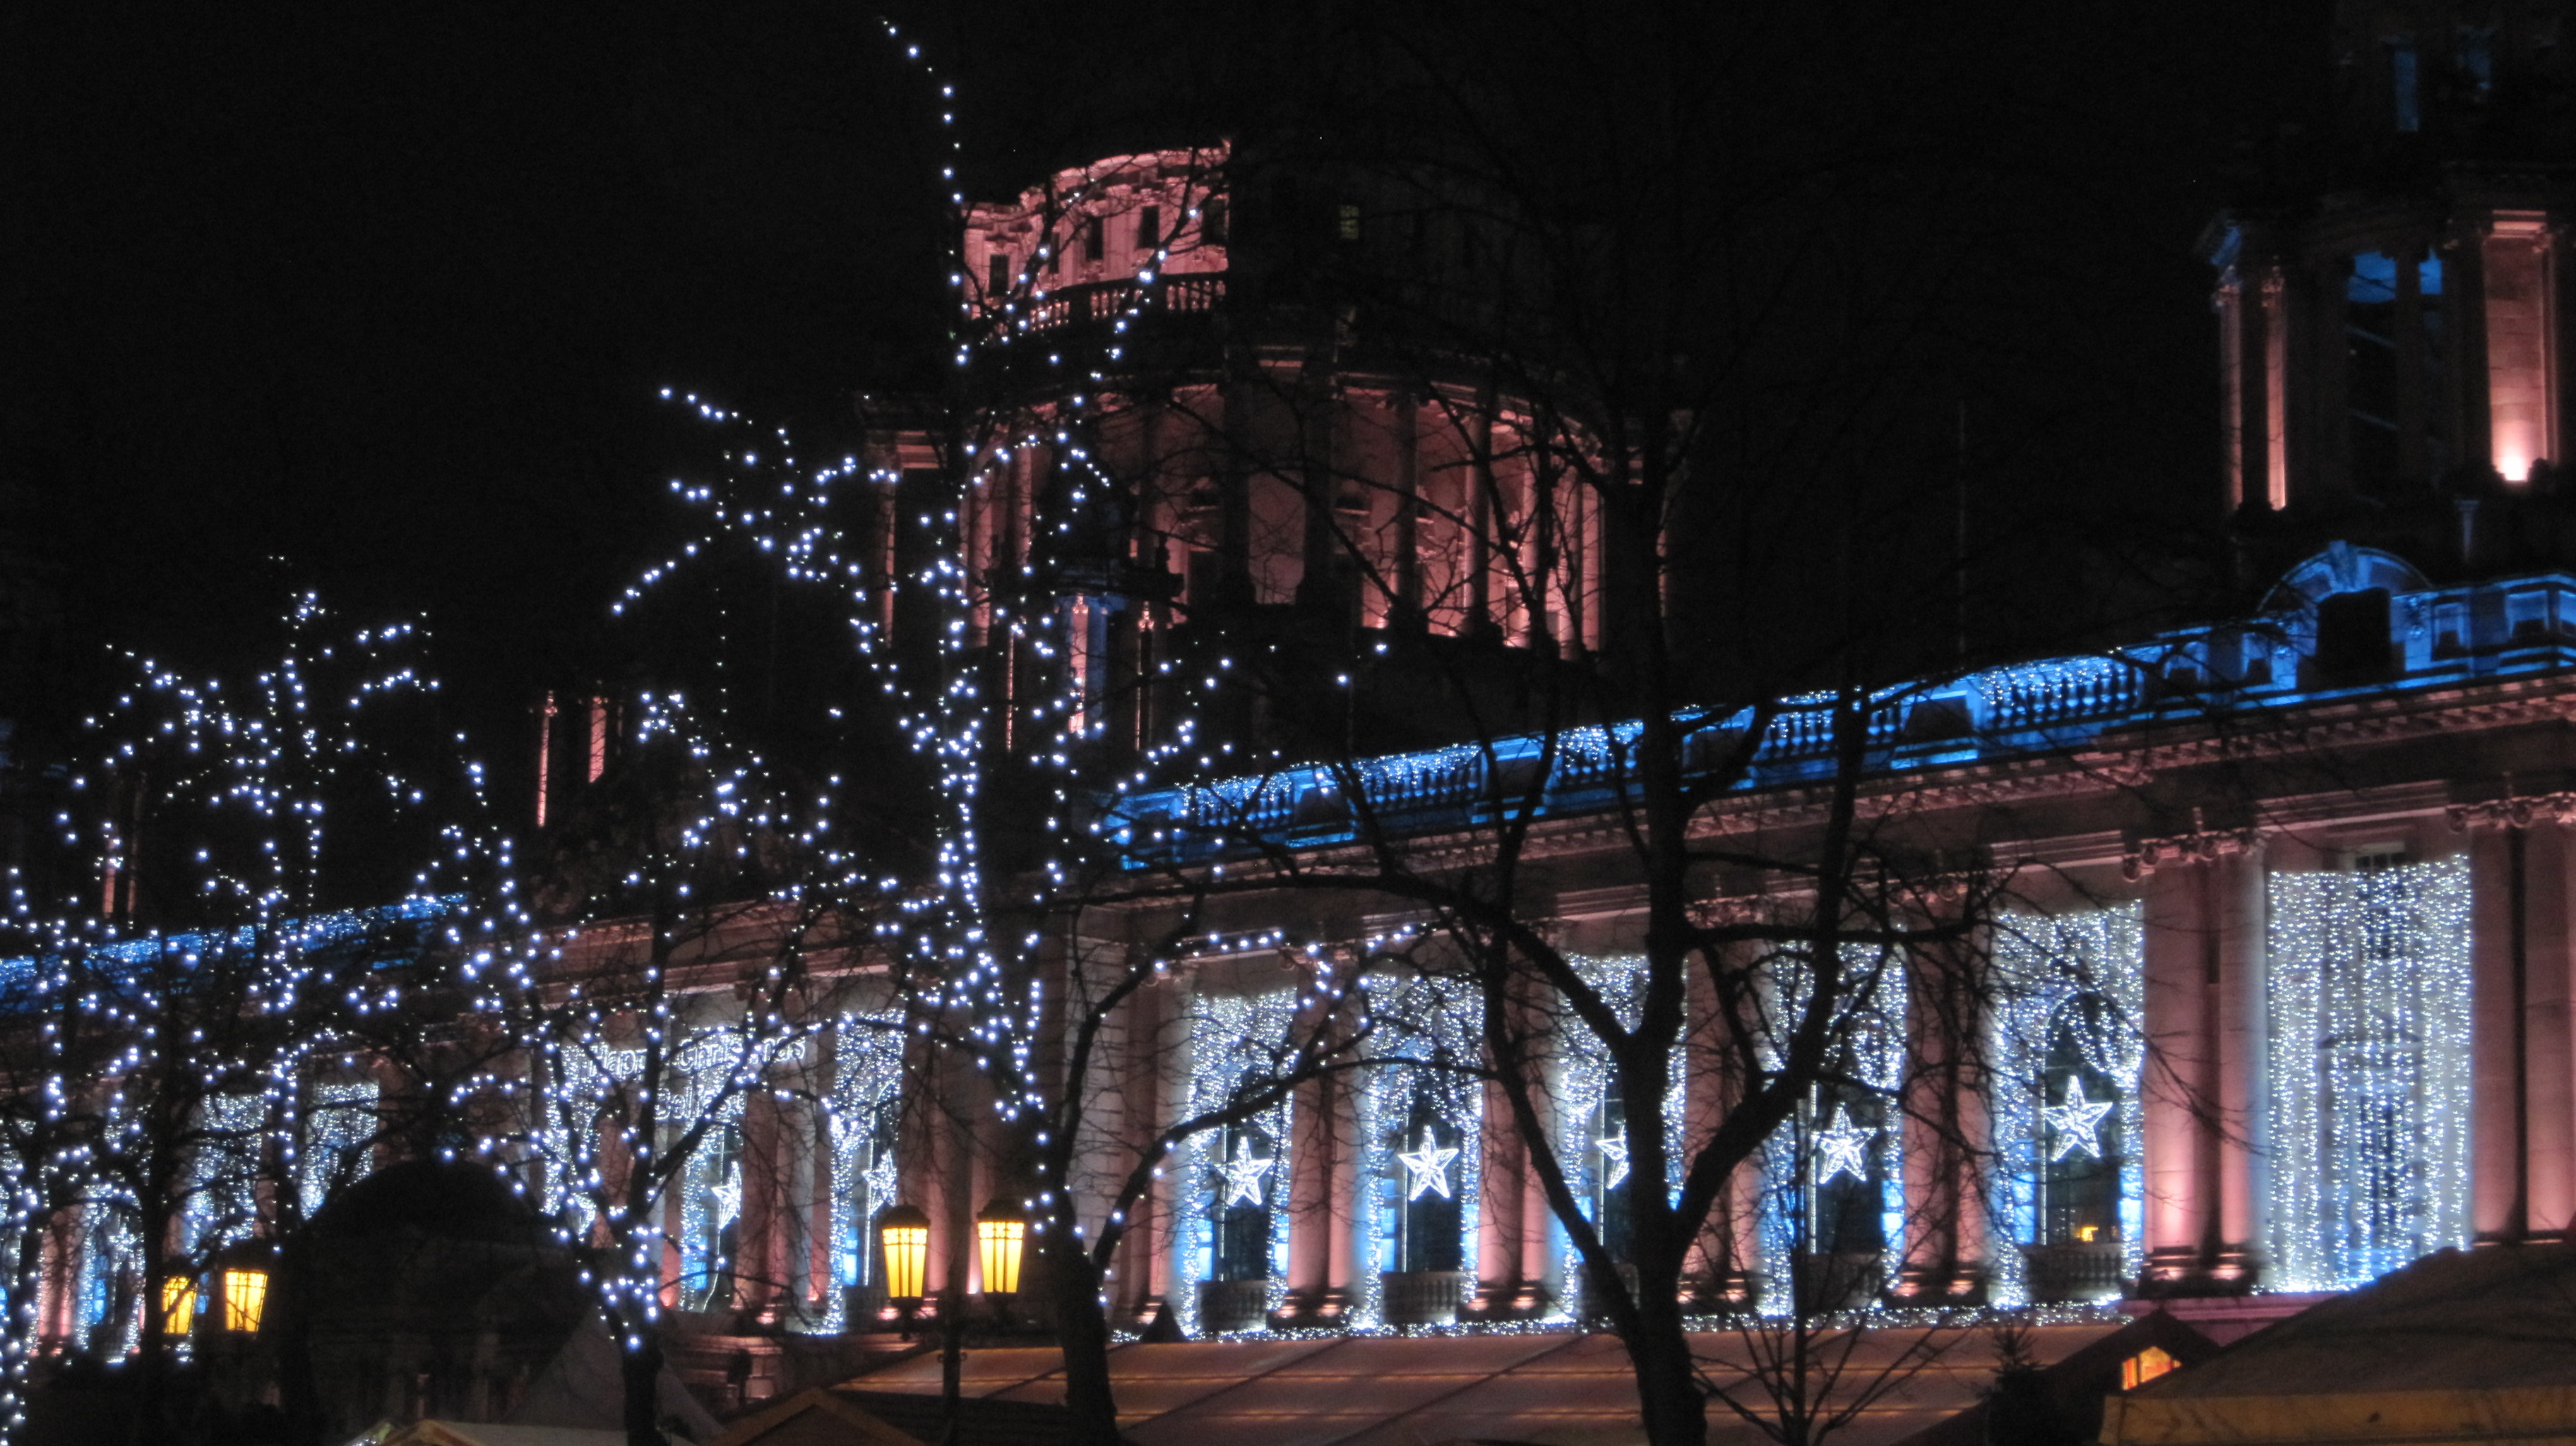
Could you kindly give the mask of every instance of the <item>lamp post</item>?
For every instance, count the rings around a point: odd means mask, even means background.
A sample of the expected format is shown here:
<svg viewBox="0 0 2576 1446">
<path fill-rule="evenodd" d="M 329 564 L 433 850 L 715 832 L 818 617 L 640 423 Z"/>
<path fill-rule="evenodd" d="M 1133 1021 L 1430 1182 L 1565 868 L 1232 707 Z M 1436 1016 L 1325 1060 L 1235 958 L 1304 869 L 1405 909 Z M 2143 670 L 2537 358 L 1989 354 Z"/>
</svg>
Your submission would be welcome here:
<svg viewBox="0 0 2576 1446">
<path fill-rule="evenodd" d="M 925 1291 L 930 1228 L 929 1216 L 917 1206 L 898 1204 L 884 1210 L 879 1217 L 878 1230 L 885 1267 L 885 1284 L 889 1301 L 898 1309 L 907 1337 Z"/>
<path fill-rule="evenodd" d="M 271 1247 L 265 1240 L 248 1240 L 219 1251 L 213 1260 L 216 1302 L 221 1312 L 221 1328 L 228 1333 L 256 1334 L 263 1316 L 270 1280 Z"/>
<path fill-rule="evenodd" d="M 163 1338 L 172 1343 L 184 1341 L 191 1332 L 197 1309 L 198 1291 L 196 1282 L 188 1276 L 174 1275 L 163 1279 L 160 1296 Z"/>
<path fill-rule="evenodd" d="M 983 1286 L 987 1295 L 1014 1295 L 1018 1290 L 1028 1221 L 1024 1210 L 1004 1199 L 996 1198 L 977 1216 L 976 1225 Z"/>
</svg>

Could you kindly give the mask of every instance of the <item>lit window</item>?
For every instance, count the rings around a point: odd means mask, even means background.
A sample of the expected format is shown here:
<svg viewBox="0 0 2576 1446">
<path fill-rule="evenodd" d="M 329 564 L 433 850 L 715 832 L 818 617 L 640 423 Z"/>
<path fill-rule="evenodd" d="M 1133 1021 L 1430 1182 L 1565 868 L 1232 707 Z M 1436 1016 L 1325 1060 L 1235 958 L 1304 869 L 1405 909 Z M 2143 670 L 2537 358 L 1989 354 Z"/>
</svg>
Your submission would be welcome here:
<svg viewBox="0 0 2576 1446">
<path fill-rule="evenodd" d="M 2420 97 L 2418 79 L 2418 55 L 2413 39 L 2408 38 L 2390 41 L 2390 68 L 2395 129 L 2401 132 L 2418 132 L 2421 128 Z"/>
<path fill-rule="evenodd" d="M 2151 1346 L 2122 1362 L 2122 1390 L 2131 1390 L 2179 1368 L 2180 1363 L 2161 1347 Z"/>
<path fill-rule="evenodd" d="M 1337 212 L 1337 238 L 1345 242 L 1355 242 L 1361 238 L 1361 206 L 1354 202 L 1346 202 L 1339 205 Z"/>
</svg>

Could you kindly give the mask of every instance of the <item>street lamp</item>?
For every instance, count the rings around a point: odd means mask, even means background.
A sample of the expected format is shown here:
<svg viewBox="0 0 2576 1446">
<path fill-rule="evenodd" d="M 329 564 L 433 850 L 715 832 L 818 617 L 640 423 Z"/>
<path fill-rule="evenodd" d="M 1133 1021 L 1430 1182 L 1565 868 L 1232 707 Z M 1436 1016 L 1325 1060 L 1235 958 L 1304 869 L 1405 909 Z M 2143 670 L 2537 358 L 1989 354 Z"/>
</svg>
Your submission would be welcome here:
<svg viewBox="0 0 2576 1446">
<path fill-rule="evenodd" d="M 918 1207 L 900 1203 L 881 1212 L 878 1228 L 885 1265 L 885 1284 L 889 1299 L 918 1301 L 925 1293 L 930 1226 L 929 1216 Z"/>
<path fill-rule="evenodd" d="M 1006 1200 L 996 1198 L 978 1215 L 976 1223 L 983 1285 L 987 1294 L 1015 1294 L 1018 1288 L 1027 1226 L 1026 1212 Z"/>
<path fill-rule="evenodd" d="M 255 1333 L 261 1322 L 270 1279 L 270 1252 L 266 1241 L 244 1241 L 217 1254 L 215 1261 L 217 1290 L 222 1313 L 222 1328 L 228 1332 Z"/>
<path fill-rule="evenodd" d="M 198 1292 L 195 1281 L 189 1277 L 173 1275 L 163 1279 L 160 1298 L 164 1339 L 183 1340 L 190 1333 L 197 1307 Z"/>
</svg>

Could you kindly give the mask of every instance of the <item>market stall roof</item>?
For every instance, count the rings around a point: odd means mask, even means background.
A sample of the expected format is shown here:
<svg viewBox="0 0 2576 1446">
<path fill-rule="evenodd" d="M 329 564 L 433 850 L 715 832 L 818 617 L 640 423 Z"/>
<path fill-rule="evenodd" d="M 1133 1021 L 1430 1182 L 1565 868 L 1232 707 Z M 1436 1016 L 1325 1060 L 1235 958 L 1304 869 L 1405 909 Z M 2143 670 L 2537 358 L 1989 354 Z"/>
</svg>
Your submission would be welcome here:
<svg viewBox="0 0 2576 1446">
<path fill-rule="evenodd" d="M 2533 1244 L 2437 1253 L 2244 1339 L 2222 1354 L 2114 1400 L 2105 1414 L 2105 1442 L 2202 1446 L 2333 1437 L 2370 1442 L 2576 1439 L 2576 1331 L 2576 1245 Z"/>
</svg>

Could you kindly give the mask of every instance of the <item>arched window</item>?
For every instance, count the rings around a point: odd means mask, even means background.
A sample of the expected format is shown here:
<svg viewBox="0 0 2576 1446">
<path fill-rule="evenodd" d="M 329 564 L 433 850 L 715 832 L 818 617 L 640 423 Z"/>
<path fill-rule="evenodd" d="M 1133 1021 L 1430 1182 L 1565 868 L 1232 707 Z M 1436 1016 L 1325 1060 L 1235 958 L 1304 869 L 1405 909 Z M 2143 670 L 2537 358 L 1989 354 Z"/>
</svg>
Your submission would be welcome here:
<svg viewBox="0 0 2576 1446">
<path fill-rule="evenodd" d="M 1211 1166 L 1215 1177 L 1208 1204 L 1212 1243 L 1209 1279 L 1221 1282 L 1267 1281 L 1273 1273 L 1273 1210 L 1281 1185 L 1281 1153 L 1278 1139 L 1258 1124 L 1246 1122 L 1227 1126 L 1212 1139 Z"/>
<path fill-rule="evenodd" d="M 1569 1012 L 1563 1022 L 1555 1091 L 1559 1116 L 1557 1151 L 1567 1170 L 1569 1187 L 1585 1208 L 1613 1259 L 1624 1263 L 1631 1246 L 1627 1205 L 1633 1190 L 1652 1187 L 1632 1170 L 1634 1122 L 1604 1045 Z M 1632 956 L 1574 959 L 1576 970 L 1608 1004 L 1624 1028 L 1635 1029 L 1643 1013 L 1646 961 Z M 1674 1171 L 1681 1169 L 1686 1090 L 1683 1050 L 1674 1051 L 1667 1079 L 1662 1144 Z M 1567 1282 L 1582 1280 L 1581 1262 L 1570 1247 L 1562 1266 Z M 1674 1181 L 1661 1182 L 1670 1191 Z"/>
<path fill-rule="evenodd" d="M 1475 1067 L 1481 1055 L 1480 1004 L 1471 992 L 1450 979 L 1417 976 L 1366 982 L 1374 1032 L 1371 1069 L 1361 1101 L 1360 1128 L 1369 1153 L 1360 1171 L 1364 1210 L 1373 1226 L 1375 1265 L 1361 1284 L 1360 1322 L 1411 1325 L 1453 1322 L 1475 1265 L 1469 1235 L 1475 1224 L 1482 1179 L 1480 1152 L 1484 1082 Z"/>
<path fill-rule="evenodd" d="M 1989 1294 L 1999 1304 L 2115 1298 L 2144 1266 L 2143 1121 L 2138 1105 L 2143 1065 L 2144 928 L 2139 904 L 2048 915 L 2006 914 L 1992 926 L 1995 986 L 1991 1045 L 1995 1173 L 1989 1192 L 1997 1236 L 2020 1247 L 1993 1253 Z"/>
<path fill-rule="evenodd" d="M 2070 998 L 2052 1018 L 2038 1090 L 2040 1175 L 2038 1243 L 2045 1245 L 2110 1244 L 2123 1239 L 2120 1203 L 2128 1094 L 2135 1081 L 2120 1078 L 2104 1065 L 2117 1062 L 2105 1045 L 2131 1026 L 2105 994 L 2092 991 Z"/>
<path fill-rule="evenodd" d="M 1292 1209 L 1291 1166 L 1283 1148 L 1291 1136 L 1291 1106 L 1284 1098 L 1229 1124 L 1192 1136 L 1182 1144 L 1170 1176 L 1178 1185 L 1174 1214 L 1184 1225 L 1173 1236 L 1176 1312 L 1185 1333 L 1217 1333 L 1258 1328 L 1284 1298 L 1283 1264 Z M 1185 1112 L 1194 1116 L 1266 1099 L 1263 1089 L 1293 1052 L 1289 1043 L 1297 1015 L 1296 992 L 1282 989 L 1252 994 L 1201 994 L 1191 1000 Z"/>
<path fill-rule="evenodd" d="M 708 1129 L 687 1165 L 689 1185 L 682 1202 L 680 1303 L 686 1309 L 713 1310 L 731 1303 L 746 1176 L 739 1112 Z"/>
<path fill-rule="evenodd" d="M 884 1310 L 884 1264 L 876 1224 L 879 1215 L 901 1202 L 897 1164 L 897 1136 L 904 1039 L 898 1019 L 844 1014 L 835 1032 L 831 1082 L 824 1095 L 820 1126 L 830 1161 L 831 1229 L 829 1252 L 836 1286 L 824 1303 L 824 1330 L 855 1329 L 854 1315 Z"/>
</svg>

